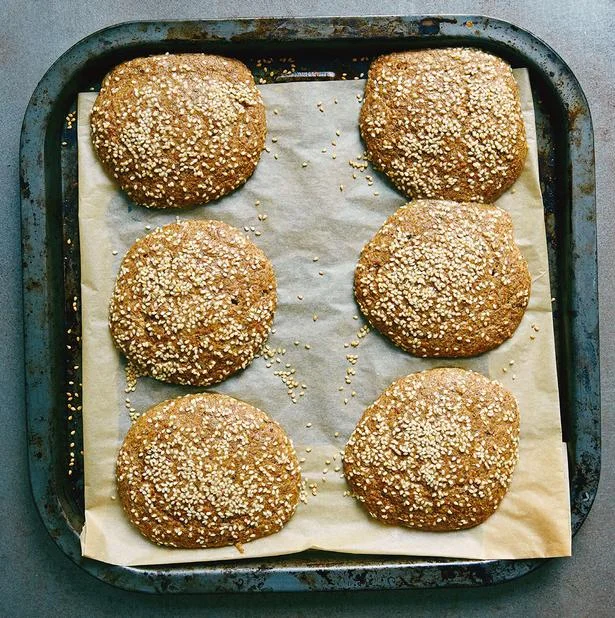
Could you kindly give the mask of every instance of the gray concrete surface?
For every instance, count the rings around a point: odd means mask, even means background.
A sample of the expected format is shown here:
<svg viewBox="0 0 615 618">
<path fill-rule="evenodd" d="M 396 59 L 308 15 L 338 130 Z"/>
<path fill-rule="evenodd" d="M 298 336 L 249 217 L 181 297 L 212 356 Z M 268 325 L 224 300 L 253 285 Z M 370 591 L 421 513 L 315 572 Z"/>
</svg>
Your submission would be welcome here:
<svg viewBox="0 0 615 618">
<path fill-rule="evenodd" d="M 615 359 L 614 323 L 615 287 L 615 254 L 612 249 L 615 215 L 611 206 L 615 190 L 615 145 L 613 135 L 615 96 L 615 3 L 608 1 L 553 0 L 515 2 L 356 1 L 309 2 L 305 0 L 212 2 L 168 0 L 30 1 L 0 0 L 2 31 L 0 38 L 0 268 L 0 408 L 2 428 L 0 432 L 0 616 L 83 616 L 175 614 L 229 616 L 352 616 L 459 615 L 520 615 L 611 616 L 615 555 L 612 513 L 615 506 L 613 436 L 615 428 L 613 374 Z M 575 540 L 573 558 L 552 561 L 535 573 L 512 583 L 482 589 L 243 596 L 155 597 L 115 590 L 83 573 L 56 548 L 38 519 L 30 496 L 27 475 L 24 412 L 18 175 L 18 149 L 20 124 L 29 97 L 43 73 L 62 52 L 87 34 L 113 23 L 137 19 L 440 13 L 491 14 L 527 28 L 555 48 L 576 73 L 589 99 L 594 121 L 597 158 L 598 227 L 600 250 L 601 340 L 603 416 L 603 463 L 600 490 L 591 514 Z"/>
</svg>

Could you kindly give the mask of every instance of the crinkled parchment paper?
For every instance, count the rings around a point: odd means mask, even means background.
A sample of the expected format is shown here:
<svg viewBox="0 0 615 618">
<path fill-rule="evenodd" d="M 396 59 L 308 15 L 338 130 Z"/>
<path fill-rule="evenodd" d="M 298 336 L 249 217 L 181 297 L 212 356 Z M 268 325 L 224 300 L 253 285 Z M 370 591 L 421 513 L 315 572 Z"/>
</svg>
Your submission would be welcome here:
<svg viewBox="0 0 615 618">
<path fill-rule="evenodd" d="M 83 404 L 86 520 L 81 539 L 83 555 L 113 564 L 138 565 L 220 560 L 287 554 L 314 547 L 338 552 L 479 558 L 522 558 L 570 555 L 571 545 L 569 501 L 566 462 L 561 436 L 544 219 L 538 175 L 534 117 L 527 71 L 515 71 L 520 84 L 530 152 L 523 175 L 497 204 L 512 213 L 517 240 L 529 264 L 534 282 L 528 311 L 513 338 L 489 354 L 466 360 L 415 360 L 374 331 L 359 339 L 356 333 L 364 323 L 352 296 L 353 271 L 361 249 L 389 215 L 406 202 L 378 173 L 349 166 L 363 153 L 357 122 L 364 81 L 328 81 L 267 85 L 260 87 L 267 107 L 269 152 L 264 152 L 254 175 L 242 188 L 214 204 L 185 211 L 150 210 L 132 205 L 97 163 L 89 138 L 89 115 L 96 93 L 79 95 L 79 201 L 83 327 Z M 135 239 L 177 217 L 219 219 L 243 229 L 271 257 L 279 281 L 279 305 L 269 346 L 286 350 L 270 359 L 258 358 L 243 372 L 213 388 L 260 407 L 278 420 L 294 440 L 308 485 L 317 484 L 286 527 L 277 534 L 246 544 L 242 555 L 234 547 L 198 550 L 164 549 L 150 543 L 128 523 L 116 495 L 114 472 L 116 455 L 130 423 L 125 397 L 138 413 L 167 398 L 195 390 L 160 383 L 150 378 L 141 378 L 134 393 L 125 394 L 124 360 L 113 346 L 107 324 L 108 305 L 121 259 Z M 341 465 L 340 451 L 363 411 L 396 377 L 436 366 L 459 366 L 474 369 L 502 382 L 516 394 L 521 410 L 520 460 L 508 493 L 494 516 L 475 529 L 448 533 L 431 533 L 386 526 L 370 518 L 355 500 L 344 495 L 347 485 L 336 469 Z M 293 403 L 276 371 L 294 370 L 298 382 L 307 385 Z M 348 353 L 359 356 L 354 367 L 345 359 Z M 347 367 L 356 372 L 346 384 Z M 343 345 L 358 340 L 358 347 Z"/>
</svg>

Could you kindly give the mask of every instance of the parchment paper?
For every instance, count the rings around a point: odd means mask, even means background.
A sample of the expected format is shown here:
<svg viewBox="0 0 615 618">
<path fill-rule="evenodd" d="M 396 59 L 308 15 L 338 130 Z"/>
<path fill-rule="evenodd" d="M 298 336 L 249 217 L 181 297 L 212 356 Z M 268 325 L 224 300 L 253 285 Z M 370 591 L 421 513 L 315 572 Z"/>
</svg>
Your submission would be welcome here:
<svg viewBox="0 0 615 618">
<path fill-rule="evenodd" d="M 233 559 L 285 554 L 313 548 L 342 552 L 497 559 L 571 555 L 571 539 L 566 454 L 562 446 L 552 327 L 550 291 L 543 212 L 538 175 L 534 117 L 527 71 L 517 70 L 530 151 L 521 179 L 496 203 L 512 213 L 517 240 L 528 262 L 534 283 L 527 313 L 513 338 L 487 355 L 467 360 L 418 360 L 396 348 L 374 330 L 360 340 L 356 333 L 363 324 L 352 294 L 353 271 L 361 249 L 390 214 L 407 201 L 370 168 L 362 172 L 348 164 L 364 153 L 358 130 L 358 114 L 365 81 L 335 81 L 265 85 L 260 87 L 267 109 L 269 153 L 265 151 L 254 175 L 240 190 L 216 203 L 186 211 L 150 210 L 132 205 L 102 169 L 94 155 L 89 138 L 89 115 L 96 93 L 79 95 L 79 189 L 83 330 L 83 404 L 86 520 L 81 539 L 83 555 L 113 564 L 140 565 Z M 125 397 L 137 413 L 167 398 L 196 390 L 163 384 L 149 378 L 140 379 L 135 393 L 125 394 L 124 360 L 113 346 L 107 323 L 108 304 L 122 256 L 137 237 L 178 217 L 219 219 L 243 229 L 271 258 L 278 277 L 279 305 L 269 346 L 286 350 L 270 359 L 257 358 L 245 371 L 213 388 L 262 408 L 282 424 L 294 440 L 308 485 L 307 500 L 280 533 L 246 544 L 242 555 L 234 547 L 198 550 L 163 549 L 147 541 L 127 521 L 116 495 L 114 471 L 116 455 L 130 423 Z M 502 382 L 516 394 L 521 410 L 520 459 L 509 490 L 498 511 L 486 523 L 465 532 L 433 533 L 386 526 L 370 518 L 353 498 L 343 495 L 347 488 L 336 467 L 341 465 L 340 452 L 364 409 L 398 376 L 436 366 L 459 366 L 474 369 Z M 276 372 L 295 369 L 298 382 L 307 385 L 293 403 Z M 345 381 L 347 367 L 355 370 L 350 386 Z M 346 361 L 347 353 L 359 356 L 354 367 Z M 317 496 L 308 486 L 316 482 Z"/>
</svg>

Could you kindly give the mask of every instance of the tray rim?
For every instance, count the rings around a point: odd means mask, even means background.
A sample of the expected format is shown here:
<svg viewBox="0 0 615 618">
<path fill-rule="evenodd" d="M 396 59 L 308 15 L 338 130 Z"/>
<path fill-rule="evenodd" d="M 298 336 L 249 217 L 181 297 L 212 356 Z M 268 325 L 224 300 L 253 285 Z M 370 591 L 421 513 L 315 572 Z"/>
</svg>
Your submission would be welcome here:
<svg viewBox="0 0 615 618">
<path fill-rule="evenodd" d="M 45 182 L 41 173 L 37 178 L 26 169 L 35 152 L 43 169 L 46 120 L 75 63 L 84 62 L 83 52 L 98 46 L 102 53 L 127 44 L 107 39 L 107 35 L 138 29 L 179 27 L 192 28 L 202 37 L 178 37 L 175 41 L 211 41 L 221 29 L 227 42 L 243 32 L 250 35 L 259 24 L 277 25 L 275 40 L 353 39 L 361 36 L 358 23 L 385 25 L 386 20 L 396 20 L 403 31 L 379 33 L 377 37 L 386 40 L 419 38 L 434 41 L 454 36 L 493 40 L 524 54 L 510 39 L 505 39 L 498 30 L 512 30 L 546 57 L 550 67 L 561 81 L 557 93 L 577 103 L 576 111 L 568 109 L 570 145 L 572 228 L 586 244 L 578 248 L 574 232 L 571 239 L 573 289 L 571 311 L 583 318 L 583 333 L 572 333 L 582 358 L 578 364 L 588 391 L 576 407 L 590 412 L 576 419 L 581 440 L 596 451 L 581 495 L 571 487 L 571 501 L 580 498 L 578 517 L 572 522 L 574 536 L 590 511 L 596 493 L 600 467 L 600 402 L 597 267 L 593 130 L 588 103 L 575 74 L 553 49 L 530 32 L 504 20 L 478 15 L 380 15 L 366 16 L 130 21 L 108 26 L 81 39 L 59 57 L 40 80 L 26 109 L 21 135 L 20 154 L 27 427 L 30 482 L 34 499 L 42 521 L 55 542 L 76 564 L 98 579 L 125 589 L 152 592 L 225 592 L 242 590 L 247 579 L 257 579 L 250 589 L 289 591 L 415 587 L 467 586 L 504 582 L 526 574 L 548 560 L 428 560 L 387 564 L 318 565 L 258 567 L 246 562 L 216 563 L 208 568 L 201 564 L 154 567 L 119 567 L 80 557 L 79 535 L 69 523 L 59 501 L 49 469 L 43 463 L 51 458 L 50 428 L 55 413 L 50 404 L 52 351 L 48 348 L 49 322 L 45 321 L 49 291 L 45 277 L 46 249 Z M 592 165 L 585 170 L 574 162 L 584 151 L 591 154 Z M 318 37 L 319 30 L 334 25 L 349 28 Z M 577 279 L 578 272 L 587 267 L 592 276 Z M 30 125 L 42 131 L 32 140 Z M 480 34 L 472 35 L 472 26 L 482 29 Z M 141 42 L 163 41 L 160 37 Z M 243 40 L 258 41 L 257 35 Z M 36 337 L 42 330 L 46 337 Z M 30 362 L 38 356 L 39 363 Z"/>
</svg>

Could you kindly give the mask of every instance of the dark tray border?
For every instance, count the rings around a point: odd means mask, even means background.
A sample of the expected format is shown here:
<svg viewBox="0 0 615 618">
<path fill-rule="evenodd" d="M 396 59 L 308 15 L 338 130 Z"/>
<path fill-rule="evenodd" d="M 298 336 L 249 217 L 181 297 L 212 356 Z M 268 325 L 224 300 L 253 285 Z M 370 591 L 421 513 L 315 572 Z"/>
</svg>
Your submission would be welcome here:
<svg viewBox="0 0 615 618">
<path fill-rule="evenodd" d="M 52 65 L 35 89 L 24 117 L 20 150 L 27 429 L 31 487 L 37 508 L 48 531 L 63 552 L 82 568 L 101 580 L 125 589 L 155 592 L 297 591 L 320 590 L 472 586 L 504 582 L 528 573 L 546 560 L 482 561 L 377 557 L 378 563 L 363 557 L 307 552 L 279 567 L 262 561 L 135 568 L 109 565 L 81 557 L 78 534 L 64 509 L 59 489 L 50 469 L 58 420 L 57 389 L 62 382 L 51 325 L 57 293 L 49 268 L 61 249 L 52 234 L 59 221 L 51 221 L 46 206 L 52 198 L 46 179 L 50 162 L 46 161 L 46 139 L 54 108 L 63 98 L 64 85 L 96 55 L 117 48 L 164 41 L 171 47 L 188 41 L 255 42 L 261 40 L 322 42 L 353 39 L 408 40 L 409 46 L 416 39 L 442 43 L 473 39 L 513 49 L 546 78 L 561 100 L 567 119 L 569 196 L 572 204 L 570 220 L 565 222 L 570 238 L 570 249 L 566 257 L 570 274 L 568 307 L 560 309 L 560 320 L 566 320 L 570 336 L 565 345 L 571 361 L 573 378 L 562 397 L 569 403 L 570 437 L 575 443 L 571 465 L 572 533 L 577 533 L 593 503 L 600 474 L 600 397 L 596 229 L 593 128 L 587 101 L 574 74 L 558 55 L 536 36 L 507 22 L 483 16 L 378 16 L 121 23 L 94 33 L 73 46 Z"/>
</svg>

